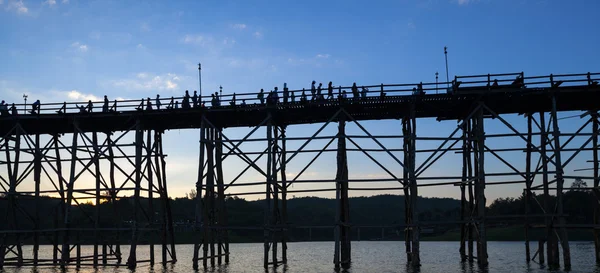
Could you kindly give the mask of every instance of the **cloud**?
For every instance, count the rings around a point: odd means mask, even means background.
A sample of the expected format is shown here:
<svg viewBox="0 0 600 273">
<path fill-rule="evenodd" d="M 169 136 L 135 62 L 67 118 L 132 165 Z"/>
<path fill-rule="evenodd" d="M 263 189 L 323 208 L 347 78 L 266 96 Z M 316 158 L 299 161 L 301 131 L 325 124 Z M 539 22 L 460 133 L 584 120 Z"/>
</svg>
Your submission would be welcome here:
<svg viewBox="0 0 600 273">
<path fill-rule="evenodd" d="M 470 3 L 472 3 L 477 1 L 479 0 L 457 0 L 455 1 L 459 4 L 457 5 L 466 5 Z"/>
<path fill-rule="evenodd" d="M 69 0 L 62 0 L 63 5 L 64 4 L 68 4 L 69 2 Z"/>
<path fill-rule="evenodd" d="M 262 35 L 264 34 L 258 31 L 255 31 L 257 32 L 253 32 L 255 33 L 253 34 L 255 38 L 259 39 L 263 38 L 264 35 Z"/>
<path fill-rule="evenodd" d="M 75 42 L 71 44 L 71 47 L 79 51 L 80 52 L 87 52 L 89 48 L 88 47 L 87 45 L 79 43 L 80 42 Z"/>
<path fill-rule="evenodd" d="M 56 5 L 56 0 L 47 0 L 42 3 L 42 4 L 51 6 Z"/>
<path fill-rule="evenodd" d="M 101 38 L 101 34 L 98 32 L 93 32 L 89 34 L 89 38 L 93 39 L 98 40 Z"/>
<path fill-rule="evenodd" d="M 60 98 L 64 98 L 65 101 L 86 101 L 90 100 L 95 101 L 100 101 L 99 97 L 92 94 L 89 94 L 83 93 L 77 90 L 73 89 L 74 90 L 65 91 L 51 90 L 50 93 Z"/>
<path fill-rule="evenodd" d="M 317 58 L 326 59 L 330 57 L 330 55 L 328 54 L 317 54 L 316 56 Z"/>
<path fill-rule="evenodd" d="M 149 73 L 141 72 L 136 74 L 134 78 L 123 79 L 115 80 L 110 82 L 111 85 L 117 88 L 122 88 L 128 90 L 148 91 L 155 90 L 173 90 L 177 89 L 181 80 L 180 77 L 172 73 L 168 73 L 160 75 L 156 75 Z"/>
<path fill-rule="evenodd" d="M 200 35 L 195 35 L 187 34 L 189 35 L 185 35 L 181 40 L 183 43 L 188 44 L 196 45 L 200 46 L 204 46 L 213 41 L 214 40 L 210 37 L 208 37 Z"/>
<path fill-rule="evenodd" d="M 138 49 L 146 49 L 146 47 L 144 46 L 145 45 L 139 44 L 135 47 Z"/>
<path fill-rule="evenodd" d="M 149 25 L 150 24 L 143 22 L 145 23 L 141 23 L 140 27 L 141 31 L 146 32 L 152 31 L 151 30 L 151 29 Z"/>
<path fill-rule="evenodd" d="M 8 3 L 6 10 L 11 11 L 13 10 L 17 12 L 17 14 L 27 14 L 29 11 L 22 0 L 9 0 Z"/>
<path fill-rule="evenodd" d="M 407 23 L 407 27 L 410 29 L 415 29 L 416 27 L 416 26 L 412 20 Z M 466 0 L 461 0 L 464 1 Z"/>
<path fill-rule="evenodd" d="M 226 38 L 223 40 L 223 44 L 226 45 L 234 45 L 236 42 L 236 40 L 231 38 Z"/>
<path fill-rule="evenodd" d="M 247 25 L 243 24 L 234 24 L 230 26 L 234 29 L 243 30 L 247 28 Z"/>
</svg>

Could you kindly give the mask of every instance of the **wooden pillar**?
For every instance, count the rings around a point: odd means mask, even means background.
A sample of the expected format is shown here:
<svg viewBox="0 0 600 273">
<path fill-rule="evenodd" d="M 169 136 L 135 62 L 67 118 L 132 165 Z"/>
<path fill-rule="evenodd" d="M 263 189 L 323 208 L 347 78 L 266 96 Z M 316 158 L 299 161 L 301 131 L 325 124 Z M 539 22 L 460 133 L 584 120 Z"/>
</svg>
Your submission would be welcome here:
<svg viewBox="0 0 600 273">
<path fill-rule="evenodd" d="M 99 254 L 98 252 L 99 240 L 100 216 L 100 209 L 99 211 L 101 201 L 100 196 L 101 194 L 100 189 L 101 185 L 100 180 L 100 161 L 99 163 L 100 152 L 98 146 L 98 140 L 97 133 L 93 131 L 92 136 L 92 147 L 94 151 L 93 163 L 95 168 L 94 177 L 95 175 L 95 189 L 94 228 L 94 233 L 93 260 L 93 266 L 95 269 L 98 265 L 98 258 Z"/>
<path fill-rule="evenodd" d="M 34 164 L 34 171 L 35 193 L 35 218 L 34 229 L 35 229 L 33 241 L 34 241 L 33 252 L 33 264 L 36 265 L 38 264 L 39 240 L 40 219 L 39 208 L 40 187 L 41 167 L 41 158 L 42 154 L 40 150 L 40 135 L 36 133 L 34 147 L 35 145 Z"/>
<path fill-rule="evenodd" d="M 213 128 L 208 128 L 206 131 L 206 152 L 207 160 L 206 193 L 204 197 L 203 214 L 203 266 L 207 267 L 208 258 L 210 260 L 212 267 L 215 263 L 214 257 L 215 253 L 214 244 L 214 207 L 215 203 L 214 182 L 214 143 L 215 137 Z M 210 249 L 210 255 L 208 254 Z"/>
<path fill-rule="evenodd" d="M 465 261 L 467 259 L 466 252 L 467 228 L 468 224 L 466 223 L 468 210 L 467 207 L 466 193 L 466 189 L 465 185 L 470 178 L 467 175 L 467 165 L 470 160 L 469 156 L 467 149 L 469 142 L 467 130 L 467 120 L 462 125 L 462 183 L 460 184 L 461 198 L 461 206 L 460 219 L 461 223 L 460 246 L 459 251 L 462 261 Z"/>
<path fill-rule="evenodd" d="M 114 225 L 117 230 L 114 234 L 116 236 L 113 243 L 115 255 L 117 259 L 117 264 L 121 264 L 122 256 L 120 248 L 120 234 L 121 232 L 117 229 L 121 229 L 121 215 L 120 210 L 117 206 L 117 194 L 115 178 L 115 165 L 114 158 L 113 143 L 111 139 L 111 132 L 107 133 L 106 132 L 109 167 L 109 179 L 111 189 L 110 191 L 110 200 L 114 215 L 117 220 Z"/>
<path fill-rule="evenodd" d="M 216 147 L 215 152 L 216 168 L 217 176 L 216 174 L 217 192 L 217 207 L 216 205 L 217 213 L 216 220 L 218 221 L 217 230 L 218 248 L 217 253 L 218 265 L 222 264 L 223 255 L 226 255 L 226 262 L 228 262 L 228 249 L 229 245 L 228 240 L 228 233 L 226 229 L 223 228 L 227 226 L 227 217 L 225 201 L 225 192 L 222 161 L 223 150 L 222 137 L 222 129 L 220 128 L 215 129 L 216 137 Z M 222 253 L 224 249 L 226 253 Z"/>
<path fill-rule="evenodd" d="M 145 145 L 146 149 L 146 166 L 148 185 L 148 211 L 147 215 L 148 215 L 149 226 L 154 226 L 155 214 L 153 204 L 153 194 L 154 188 L 153 182 L 152 159 L 152 150 L 154 146 L 152 142 L 152 131 L 148 129 L 147 136 Z M 154 245 L 153 238 L 150 238 L 149 243 L 149 254 L 150 266 L 154 265 L 155 260 L 154 253 Z"/>
<path fill-rule="evenodd" d="M 526 162 L 526 179 L 525 202 L 525 217 L 524 221 L 525 231 L 525 235 L 526 261 L 528 262 L 531 260 L 530 255 L 530 248 L 529 227 L 530 227 L 528 214 L 530 213 L 530 203 L 532 198 L 531 187 L 533 181 L 531 173 L 531 169 L 532 137 L 532 118 L 531 114 L 527 114 L 527 126 L 528 130 L 527 137 Z"/>
<path fill-rule="evenodd" d="M 56 170 L 58 178 L 58 185 L 60 197 L 60 202 L 55 214 L 55 230 L 53 233 L 54 242 L 53 253 L 53 262 L 56 266 L 59 262 L 58 256 L 59 248 L 59 237 L 61 232 L 59 228 L 59 217 L 64 219 L 65 205 L 64 187 L 65 181 L 62 175 L 62 162 L 59 147 L 59 136 L 57 133 L 53 138 L 55 153 Z"/>
<path fill-rule="evenodd" d="M 156 171 L 157 183 L 159 194 L 159 199 L 161 202 L 160 206 L 161 224 L 161 263 L 164 267 L 168 261 L 167 254 L 168 249 L 167 244 L 167 230 L 166 201 L 168 198 L 165 193 L 163 185 L 162 172 L 162 165 L 160 160 L 163 156 L 160 150 L 160 142 L 162 142 L 162 132 L 156 130 L 154 134 L 154 143 L 153 147 L 154 153 L 154 163 Z M 193 262 L 197 270 L 197 261 L 194 258 Z M 196 249 L 194 254 L 198 254 L 197 253 Z"/>
<path fill-rule="evenodd" d="M 600 193 L 598 189 L 600 185 L 600 174 L 598 156 L 598 134 L 599 126 L 598 115 L 596 110 L 591 111 L 592 125 L 592 144 L 593 160 L 594 182 L 593 186 L 594 188 L 593 193 L 596 199 L 593 205 L 594 207 L 594 215 L 593 220 L 594 225 L 600 225 Z M 594 228 L 593 232 L 594 236 L 595 249 L 595 253 L 596 263 L 600 263 L 600 230 Z"/>
<path fill-rule="evenodd" d="M 279 136 L 277 126 L 272 126 L 273 134 L 274 136 L 272 144 L 272 159 L 270 168 L 272 169 L 271 173 L 272 177 L 271 181 L 272 189 L 273 206 L 271 220 L 272 230 L 273 230 L 271 234 L 272 262 L 275 267 L 278 263 L 278 243 L 277 236 L 280 229 L 279 224 L 280 224 L 279 217 L 279 198 L 278 177 L 277 173 L 278 145 L 278 138 Z"/>
<path fill-rule="evenodd" d="M 170 251 L 172 262 L 174 264 L 177 260 L 177 255 L 175 245 L 175 238 L 174 234 L 172 214 L 171 210 L 170 201 L 168 194 L 166 168 L 166 163 L 162 143 L 162 132 L 157 132 L 157 136 L 159 137 L 158 144 L 159 153 L 160 160 L 160 164 L 163 170 L 161 174 L 162 180 L 162 187 L 164 203 L 166 214 L 166 223 L 168 241 L 170 241 Z"/>
<path fill-rule="evenodd" d="M 78 142 L 78 132 L 75 128 L 73 132 L 73 137 L 71 149 L 70 172 L 69 180 L 67 186 L 67 194 L 64 213 L 64 219 L 63 226 L 64 230 L 63 237 L 63 242 L 61 254 L 62 258 L 61 266 L 64 268 L 70 261 L 70 235 L 69 231 L 70 227 L 70 214 L 71 204 L 73 197 L 73 191 L 75 180 L 75 169 L 78 157 L 77 158 Z"/>
<path fill-rule="evenodd" d="M 476 126 L 474 127 L 476 134 L 477 171 L 477 177 L 475 189 L 476 195 L 477 227 L 478 235 L 479 233 L 477 244 L 477 261 L 480 266 L 485 266 L 488 264 L 487 243 L 485 220 L 485 207 L 486 203 L 485 192 L 485 166 L 484 162 L 485 146 L 485 137 L 484 126 L 483 111 L 481 108 L 476 115 L 475 119 L 476 121 Z"/>
<path fill-rule="evenodd" d="M 540 156 L 542 159 L 542 180 L 544 197 L 543 200 L 543 207 L 546 214 L 544 218 L 545 223 L 546 233 L 547 261 L 549 266 L 555 266 L 555 260 L 553 248 L 555 237 L 553 233 L 552 224 L 552 219 L 550 215 L 553 210 L 549 203 L 549 195 L 548 164 L 548 160 L 546 150 L 548 140 L 548 136 L 546 128 L 545 115 L 544 111 L 539 113 L 540 123 L 540 138 L 541 142 L 540 147 Z"/>
<path fill-rule="evenodd" d="M 542 239 L 539 240 L 538 249 L 539 263 L 542 264 L 546 263 L 545 262 L 544 248 L 544 240 Z"/>
<path fill-rule="evenodd" d="M 474 171 L 475 167 L 473 163 L 472 157 L 474 143 L 475 141 L 473 131 L 473 120 L 469 119 L 466 124 L 467 128 L 468 139 L 467 154 L 467 176 L 469 180 L 467 187 L 468 195 L 468 207 L 467 205 L 468 213 L 468 219 L 469 223 L 467 225 L 467 244 L 468 258 L 471 263 L 474 259 L 474 233 L 473 214 L 475 211 L 475 200 L 473 188 L 474 183 L 473 181 L 474 175 Z"/>
<path fill-rule="evenodd" d="M 198 172 L 196 186 L 196 195 L 195 199 L 196 203 L 195 214 L 195 231 L 198 232 L 202 227 L 203 206 L 202 197 L 202 190 L 204 174 L 204 168 L 205 142 L 205 122 L 202 118 L 200 129 L 200 147 L 198 168 Z M 203 239 L 202 235 L 197 236 L 194 246 L 193 263 L 193 269 L 196 270 L 198 269 L 199 249 L 202 244 Z"/>
<path fill-rule="evenodd" d="M 133 211 L 132 220 L 132 237 L 131 242 L 130 251 L 127 263 L 128 268 L 132 269 L 137 266 L 137 258 L 136 254 L 137 246 L 137 242 L 139 235 L 138 216 L 138 212 L 140 204 L 140 190 L 142 178 L 142 164 L 143 142 L 143 131 L 140 119 L 138 119 L 136 126 L 135 133 L 135 183 Z"/>
<path fill-rule="evenodd" d="M 263 241 L 264 245 L 264 253 L 263 262 L 264 268 L 268 268 L 269 260 L 269 255 L 271 229 L 270 216 L 271 210 L 270 206 L 271 200 L 271 191 L 272 177 L 271 172 L 272 170 L 271 165 L 273 160 L 275 160 L 272 153 L 273 149 L 272 144 L 272 122 L 270 119 L 267 124 L 267 166 L 266 189 L 266 193 L 264 213 Z"/>
<path fill-rule="evenodd" d="M 336 212 L 336 257 L 333 261 L 336 261 L 336 267 L 348 267 L 351 261 L 351 248 L 349 220 L 348 185 L 348 173 L 347 160 L 346 141 L 345 126 L 346 124 L 345 115 L 340 115 L 338 122 L 338 132 L 337 136 L 338 140 L 337 156 L 336 193 L 336 200 L 338 209 Z M 338 245 L 339 243 L 339 252 L 337 252 Z"/>
<path fill-rule="evenodd" d="M 412 225 L 412 218 L 413 216 L 410 209 L 410 203 L 411 197 L 409 183 L 410 185 L 410 177 L 408 172 L 409 168 L 406 166 L 403 170 L 404 185 L 403 190 L 404 194 L 405 230 L 405 250 L 407 257 L 407 261 L 411 262 L 412 256 Z M 402 121 L 403 131 L 403 150 L 404 160 L 405 164 L 410 161 L 409 144 L 410 140 L 409 127 L 409 118 L 405 117 Z"/>
<path fill-rule="evenodd" d="M 282 203 L 281 211 L 282 223 L 283 227 L 281 236 L 282 250 L 282 262 L 287 264 L 287 232 L 288 228 L 287 205 L 287 191 L 286 168 L 286 127 L 282 125 L 280 139 L 282 144 L 280 148 L 281 158 L 280 162 L 281 176 L 281 205 Z"/>
<path fill-rule="evenodd" d="M 418 201 L 418 192 L 417 181 L 415 172 L 416 160 L 416 128 L 415 105 L 414 100 L 411 104 L 409 123 L 407 127 L 409 130 L 409 145 L 408 149 L 409 157 L 408 165 L 404 165 L 408 168 L 408 172 L 410 183 L 410 202 L 411 207 L 410 212 L 412 220 L 412 238 L 411 261 L 413 266 L 420 266 L 420 229 L 418 217 L 418 209 L 417 205 Z"/>
<path fill-rule="evenodd" d="M 563 207 L 563 187 L 564 185 L 563 170 L 561 158 L 561 153 L 560 132 L 558 123 L 556 93 L 552 97 L 552 115 L 553 125 L 554 151 L 556 167 L 557 198 L 557 208 L 559 229 L 560 241 L 562 247 L 563 259 L 565 268 L 569 269 L 571 266 L 570 250 L 567 232 L 565 227 L 566 223 Z"/>
</svg>

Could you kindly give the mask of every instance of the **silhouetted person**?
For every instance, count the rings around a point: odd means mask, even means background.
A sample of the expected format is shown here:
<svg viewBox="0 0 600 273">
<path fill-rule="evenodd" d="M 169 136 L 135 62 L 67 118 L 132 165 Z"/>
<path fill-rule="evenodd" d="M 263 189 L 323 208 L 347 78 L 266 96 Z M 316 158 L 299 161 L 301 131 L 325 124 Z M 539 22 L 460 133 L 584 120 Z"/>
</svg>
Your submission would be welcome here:
<svg viewBox="0 0 600 273">
<path fill-rule="evenodd" d="M 144 100 L 142 97 L 141 102 L 136 109 L 137 111 L 141 111 L 144 110 L 145 98 Z"/>
<path fill-rule="evenodd" d="M 213 107 L 217 106 L 217 104 L 216 100 L 215 95 L 211 93 L 211 106 Z"/>
<path fill-rule="evenodd" d="M 177 100 L 175 103 L 175 109 L 179 109 L 179 103 Z"/>
<path fill-rule="evenodd" d="M 295 101 L 295 96 L 294 91 L 289 92 L 291 93 L 291 102 L 294 103 Z"/>
<path fill-rule="evenodd" d="M 59 114 L 67 113 L 66 112 L 66 102 L 64 102 L 61 108 L 57 111 L 55 111 Z"/>
<path fill-rule="evenodd" d="M 104 95 L 103 105 L 102 108 L 102 112 L 108 112 L 109 106 L 109 101 L 106 95 Z"/>
<path fill-rule="evenodd" d="M 305 103 L 307 102 L 307 98 L 304 87 L 303 89 L 300 100 L 301 103 Z"/>
<path fill-rule="evenodd" d="M 33 104 L 32 102 L 32 109 L 31 113 L 34 114 L 39 113 L 40 107 L 40 100 L 36 100 Z"/>
<path fill-rule="evenodd" d="M 161 101 L 160 100 L 160 95 L 158 94 L 157 93 L 155 101 L 155 105 L 157 110 L 161 110 L 160 109 L 162 105 Z"/>
<path fill-rule="evenodd" d="M 232 97 L 232 100 L 230 101 L 230 105 L 233 106 L 237 105 L 236 104 L 236 94 L 234 93 Z"/>
<path fill-rule="evenodd" d="M 93 112 L 93 104 L 91 100 L 89 100 L 87 105 L 86 107 L 88 112 L 91 112 L 89 113 Z"/>
<path fill-rule="evenodd" d="M 287 83 L 284 83 L 283 94 L 283 103 L 286 104 L 288 103 L 289 91 L 288 86 L 287 88 Z"/>
<path fill-rule="evenodd" d="M 18 115 L 18 112 L 16 107 L 14 103 L 13 102 L 10 108 L 11 112 L 11 114 L 15 116 Z"/>
<path fill-rule="evenodd" d="M 424 92 L 422 82 L 420 82 L 417 86 L 417 94 L 420 95 L 424 94 Z"/>
<path fill-rule="evenodd" d="M 87 112 L 86 107 L 82 105 L 80 106 L 76 104 L 77 109 L 78 108 L 80 113 L 85 113 Z"/>
<path fill-rule="evenodd" d="M 366 99 L 368 91 L 368 88 L 366 88 L 363 86 L 361 90 L 361 97 L 364 101 Z"/>
<path fill-rule="evenodd" d="M 182 103 L 182 107 L 183 109 L 187 109 L 190 108 L 190 97 L 188 89 L 187 91 L 186 89 L 185 93 Z"/>
<path fill-rule="evenodd" d="M 3 99 L 0 103 L 0 114 L 4 116 L 7 115 L 9 115 L 8 110 L 8 106 Z"/>
<path fill-rule="evenodd" d="M 197 108 L 198 106 L 198 97 L 196 89 L 194 92 L 194 95 L 192 96 L 193 108 Z"/>
<path fill-rule="evenodd" d="M 218 92 L 215 92 L 215 98 L 216 104 L 217 106 L 221 106 L 220 98 Z"/>
<path fill-rule="evenodd" d="M 274 87 L 274 90 L 272 94 L 272 99 L 274 104 L 278 103 L 279 99 L 278 94 L 278 87 Z"/>
<path fill-rule="evenodd" d="M 257 96 L 257 97 L 260 101 L 261 105 L 264 105 L 264 91 L 265 90 L 261 89 Z"/>
<path fill-rule="evenodd" d="M 347 94 L 346 90 L 343 90 L 342 93 L 342 99 L 345 99 L 343 100 L 347 99 Z"/>
<path fill-rule="evenodd" d="M 244 98 L 241 103 L 241 106 L 246 106 L 246 103 Z"/>
<path fill-rule="evenodd" d="M 322 83 L 319 83 L 317 90 L 317 98 L 318 96 L 319 100 L 322 95 Z"/>
<path fill-rule="evenodd" d="M 315 98 L 316 91 L 315 84 L 317 82 L 313 81 L 312 80 L 311 89 L 311 100 L 314 100 Z"/>
<path fill-rule="evenodd" d="M 354 82 L 351 89 L 353 95 L 353 99 L 356 100 L 358 99 L 359 95 L 358 88 L 355 82 Z"/>
<path fill-rule="evenodd" d="M 333 99 L 333 88 L 331 80 L 328 84 L 328 94 L 327 99 Z"/>
<path fill-rule="evenodd" d="M 497 79 L 494 79 L 492 86 L 493 87 L 498 87 L 499 86 L 498 81 Z"/>
<path fill-rule="evenodd" d="M 150 98 L 148 97 L 147 99 L 146 110 L 149 111 L 153 110 L 152 104 Z"/>
</svg>

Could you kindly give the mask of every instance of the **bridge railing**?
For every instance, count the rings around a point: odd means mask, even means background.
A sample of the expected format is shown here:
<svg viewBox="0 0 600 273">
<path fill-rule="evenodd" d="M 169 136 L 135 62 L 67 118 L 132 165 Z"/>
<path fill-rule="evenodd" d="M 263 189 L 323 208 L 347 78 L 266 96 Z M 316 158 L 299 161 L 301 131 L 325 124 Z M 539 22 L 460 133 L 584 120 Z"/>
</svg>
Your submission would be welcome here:
<svg viewBox="0 0 600 273">
<path fill-rule="evenodd" d="M 358 85 L 354 90 L 359 92 L 354 95 L 352 86 L 333 86 L 331 97 L 326 84 L 321 90 L 322 99 L 312 95 L 311 88 L 288 90 L 287 104 L 284 103 L 284 90 L 277 90 L 278 97 L 276 105 L 280 107 L 296 107 L 313 104 L 335 104 L 351 102 L 368 103 L 401 99 L 405 96 L 420 95 L 430 95 L 460 92 L 462 90 L 470 90 L 476 92 L 483 92 L 490 91 L 496 87 L 530 88 L 542 88 L 576 86 L 597 86 L 600 77 L 600 73 L 564 74 L 537 76 L 525 76 L 523 72 L 517 73 L 488 74 L 480 75 L 458 76 L 451 82 L 434 82 L 403 84 Z M 11 115 L 14 111 L 10 108 L 14 105 L 17 114 L 51 114 L 74 113 L 89 113 L 108 112 L 174 110 L 188 108 L 183 105 L 184 97 L 163 97 L 159 99 L 161 107 L 157 109 L 156 98 L 133 99 L 123 100 L 109 100 L 108 105 L 101 101 L 81 102 L 42 103 L 37 111 L 33 111 L 32 104 L 9 104 L 2 112 L 2 116 Z M 213 94 L 206 96 L 198 97 L 197 106 L 216 109 L 234 107 L 256 108 L 276 104 L 268 101 L 269 91 L 263 92 L 263 100 L 259 99 L 259 92 L 224 94 L 219 94 L 219 105 L 212 102 Z M 191 96 L 189 103 L 192 109 L 194 105 Z M 302 100 L 303 92 L 307 101 Z M 246 105 L 241 105 L 243 101 Z"/>
</svg>

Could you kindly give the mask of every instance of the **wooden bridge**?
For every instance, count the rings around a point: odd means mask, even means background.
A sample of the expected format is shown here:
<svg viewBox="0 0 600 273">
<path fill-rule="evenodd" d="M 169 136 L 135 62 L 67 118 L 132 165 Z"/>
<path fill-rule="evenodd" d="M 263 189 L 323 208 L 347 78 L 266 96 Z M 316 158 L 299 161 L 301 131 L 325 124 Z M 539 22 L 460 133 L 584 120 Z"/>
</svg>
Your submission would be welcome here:
<svg viewBox="0 0 600 273">
<path fill-rule="evenodd" d="M 310 90 L 282 90 L 278 98 L 262 103 L 257 93 L 219 95 L 213 106 L 209 96 L 198 98 L 197 104 L 176 108 L 172 101 L 185 101 L 193 98 L 164 98 L 160 100 L 163 107 L 157 108 L 155 99 L 69 103 L 43 103 L 36 107 L 20 104 L 8 104 L 0 119 L 0 193 L 4 219 L 1 223 L 0 266 L 49 265 L 126 265 L 133 267 L 142 262 L 155 263 L 154 244 L 150 244 L 149 260 L 137 260 L 136 245 L 148 237 L 160 238 L 163 264 L 176 261 L 173 226 L 166 181 L 167 166 L 161 138 L 166 131 L 176 129 L 199 129 L 200 149 L 198 169 L 195 228 L 199 238 L 194 246 L 193 266 L 229 262 L 229 230 L 251 228 L 264 232 L 264 267 L 275 266 L 287 262 L 288 231 L 295 226 L 304 226 L 300 223 L 290 223 L 287 218 L 287 194 L 323 191 L 335 192 L 337 205 L 333 228 L 335 236 L 333 259 L 335 266 L 348 266 L 351 260 L 351 234 L 353 229 L 348 194 L 350 190 L 402 191 L 406 198 L 405 224 L 393 226 L 404 230 L 407 260 L 415 266 L 420 264 L 419 245 L 420 227 L 436 225 L 459 225 L 462 232 L 458 255 L 464 260 L 476 260 L 482 267 L 488 263 L 486 224 L 494 220 L 485 216 L 486 187 L 513 184 L 523 184 L 528 206 L 542 206 L 545 215 L 530 215 L 530 208 L 514 218 L 524 219 L 526 234 L 526 261 L 530 260 L 529 218 L 543 217 L 546 237 L 533 255 L 553 266 L 560 265 L 559 244 L 562 249 L 564 267 L 570 267 L 570 254 L 566 228 L 582 226 L 566 224 L 562 199 L 565 179 L 576 178 L 593 181 L 592 191 L 599 197 L 598 132 L 598 111 L 600 99 L 599 73 L 556 75 L 528 77 L 521 73 L 457 77 L 450 83 L 387 84 L 365 86 L 369 91 L 354 90 L 350 87 L 334 87 L 332 99 L 327 88 L 321 91 L 324 97 L 314 96 Z M 455 221 L 442 223 L 419 223 L 417 197 L 419 187 L 455 185 L 461 192 L 461 217 Z M 226 195 L 264 195 L 264 225 L 259 227 L 236 227 L 227 225 Z M 383 179 L 349 179 L 347 152 L 358 152 L 379 166 L 391 178 Z M 334 178 L 301 180 L 297 178 L 324 152 L 336 152 L 336 174 Z M 114 206 L 114 221 L 109 225 L 101 221 L 99 206 L 82 222 L 73 222 L 72 211 L 80 208 L 79 202 L 89 199 L 94 203 L 108 202 Z M 458 122 L 455 130 L 445 137 L 417 134 L 417 121 L 420 117 Z M 428 169 L 441 158 L 458 152 L 462 159 L 462 176 L 426 176 Z M 401 120 L 401 134 L 379 136 L 371 134 L 363 123 L 370 120 Z M 566 175 L 564 170 L 575 156 L 591 156 L 593 176 Z M 574 132 L 560 131 L 558 112 L 582 111 L 583 126 Z M 224 159 L 231 156 L 242 160 L 248 166 L 234 179 L 226 181 L 223 174 Z M 286 178 L 286 167 L 299 153 L 315 155 L 293 179 Z M 286 133 L 287 125 L 320 124 L 320 128 L 308 137 L 289 137 Z M 117 202 L 125 196 L 132 196 L 133 219 L 121 220 Z M 505 114 L 523 114 L 528 130 L 521 132 L 503 118 Z M 500 173 L 487 172 L 486 158 L 497 158 L 512 171 Z M 288 190 L 293 183 L 334 184 L 332 189 Z M 484 124 L 491 119 L 499 121 L 510 133 L 486 134 Z M 557 195 L 556 208 L 535 201 L 534 191 Z M 251 127 L 249 133 L 241 139 L 230 139 L 223 133 L 231 127 Z M 500 154 L 520 150 L 525 156 L 525 166 L 512 164 Z M 397 187 L 351 188 L 354 182 L 397 182 Z M 396 165 L 396 169 L 388 169 L 371 155 L 376 152 L 386 153 Z M 263 181 L 237 181 L 250 168 L 265 176 Z M 494 138 L 513 139 L 512 147 L 490 148 L 487 141 Z M 244 152 L 239 145 L 248 142 L 265 143 L 263 152 Z M 39 257 L 40 239 L 53 244 L 53 257 Z M 89 237 L 94 246 L 94 255 L 82 256 L 79 247 L 86 242 L 79 237 Z M 307 150 L 307 144 L 316 139 L 330 140 L 322 150 Z M 379 140 L 393 138 L 401 141 L 403 149 L 389 149 Z M 45 194 L 57 201 L 49 214 L 40 204 Z M 356 139 L 367 139 L 376 142 L 378 149 L 363 149 Z M 323 136 L 323 128 L 337 122 L 337 135 Z M 346 124 L 355 124 L 365 135 L 346 134 Z M 128 260 L 123 264 L 119 247 L 124 244 L 130 244 Z M 437 142 L 437 149 L 417 149 L 417 142 Z M 584 145 L 574 148 L 567 146 L 576 137 L 585 137 Z M 251 186 L 264 186 L 264 191 L 230 191 Z M 302 143 L 297 150 L 286 150 L 289 140 Z M 24 243 L 34 245 L 30 256 L 21 250 Z M 252 136 L 259 129 L 266 130 L 266 137 Z M 600 262 L 600 243 L 595 247 L 596 259 Z M 596 202 L 596 221 L 600 218 L 600 203 Z M 306 100 L 291 100 L 292 96 L 299 99 L 306 92 Z M 258 163 L 262 156 L 266 156 L 266 165 Z M 594 229 L 596 242 L 600 242 L 600 234 Z M 66 134 L 70 135 L 71 144 L 65 143 Z M 85 185 L 84 181 L 94 181 L 94 186 Z M 597 222 L 585 228 L 599 228 Z M 335 141 L 338 148 L 327 149 Z M 44 227 L 52 221 L 54 228 Z M 492 177 L 502 181 L 488 181 Z"/>
</svg>

